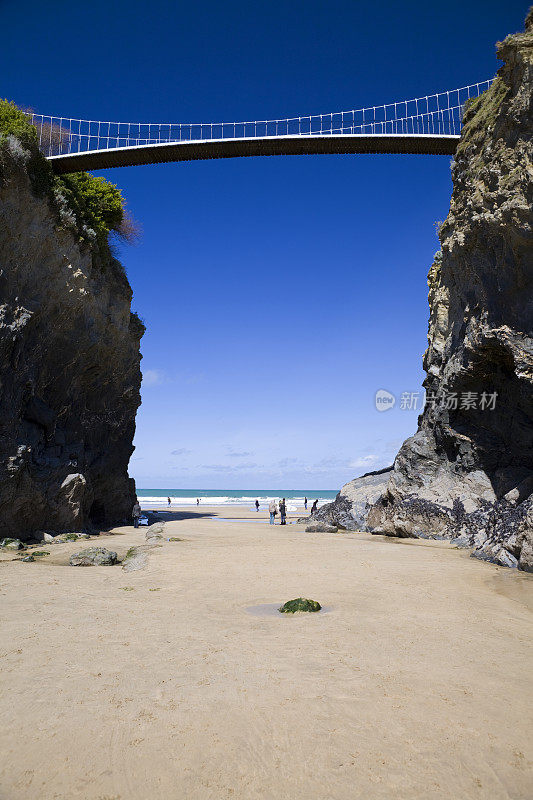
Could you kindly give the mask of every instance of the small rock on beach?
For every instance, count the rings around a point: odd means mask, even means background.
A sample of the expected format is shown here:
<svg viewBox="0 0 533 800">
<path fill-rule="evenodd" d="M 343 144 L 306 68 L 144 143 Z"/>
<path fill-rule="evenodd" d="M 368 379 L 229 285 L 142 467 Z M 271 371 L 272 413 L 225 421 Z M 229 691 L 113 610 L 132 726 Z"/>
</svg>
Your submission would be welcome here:
<svg viewBox="0 0 533 800">
<path fill-rule="evenodd" d="M 280 613 L 312 612 L 316 612 L 321 610 L 321 605 L 316 601 L 301 597 L 287 602 L 279 608 Z"/>
<path fill-rule="evenodd" d="M 305 529 L 306 532 L 329 533 L 337 533 L 338 529 L 336 526 L 325 523 L 315 523 L 307 526 Z"/>
<path fill-rule="evenodd" d="M 90 547 L 71 555 L 69 562 L 71 566 L 95 566 L 114 565 L 117 561 L 117 553 L 101 547 Z"/>
</svg>

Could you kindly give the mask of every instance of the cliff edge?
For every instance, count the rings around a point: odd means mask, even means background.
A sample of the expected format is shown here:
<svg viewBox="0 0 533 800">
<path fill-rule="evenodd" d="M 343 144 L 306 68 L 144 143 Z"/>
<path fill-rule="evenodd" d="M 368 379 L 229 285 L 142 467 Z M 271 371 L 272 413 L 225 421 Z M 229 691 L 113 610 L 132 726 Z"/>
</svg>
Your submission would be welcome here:
<svg viewBox="0 0 533 800">
<path fill-rule="evenodd" d="M 30 539 L 39 531 L 62 532 L 112 524 L 128 519 L 136 496 L 134 483 L 127 472 L 135 426 L 135 414 L 140 402 L 140 341 L 145 327 L 130 311 L 132 292 L 121 265 L 112 255 L 106 242 L 98 244 L 98 232 L 81 223 L 88 218 L 90 202 L 76 186 L 75 181 L 58 183 L 40 160 L 30 133 L 24 128 L 27 143 L 11 135 L 2 137 L 0 153 L 0 535 Z M 117 188 L 91 176 L 80 174 L 75 179 L 99 191 Z M 15 113 L 11 103 L 2 105 L 12 123 Z"/>
<path fill-rule="evenodd" d="M 405 537 L 445 537 L 473 549 L 473 556 L 533 572 L 533 59 L 533 8 L 527 16 L 525 32 L 510 36 L 496 47 L 503 64 L 490 89 L 465 107 L 463 131 L 452 168 L 453 192 L 449 214 L 440 231 L 441 250 L 437 253 L 428 276 L 430 314 L 427 350 L 424 357 L 426 403 L 416 433 L 403 444 L 390 471 L 371 478 L 371 491 L 380 495 L 371 499 L 366 475 L 343 488 L 335 501 L 319 511 L 320 517 L 346 528 Z"/>
<path fill-rule="evenodd" d="M 490 89 L 465 108 L 463 131 L 452 169 L 453 192 L 449 214 L 440 231 L 441 251 L 437 253 L 428 277 L 430 314 L 427 351 L 424 357 L 426 404 L 416 434 L 404 443 L 398 454 L 385 493 L 369 512 L 366 525 L 375 532 L 399 536 L 444 536 L 475 549 L 473 555 L 501 564 L 533 571 L 533 210 L 533 13 L 529 11 L 525 32 L 510 36 L 497 46 L 498 57 L 505 62 Z"/>
</svg>

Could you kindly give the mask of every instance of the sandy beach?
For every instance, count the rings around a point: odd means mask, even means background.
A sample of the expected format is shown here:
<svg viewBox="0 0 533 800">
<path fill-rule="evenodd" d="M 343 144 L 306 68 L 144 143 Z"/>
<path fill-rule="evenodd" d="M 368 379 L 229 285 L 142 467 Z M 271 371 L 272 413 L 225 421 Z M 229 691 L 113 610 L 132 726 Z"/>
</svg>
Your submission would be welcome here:
<svg viewBox="0 0 533 800">
<path fill-rule="evenodd" d="M 162 545 L 154 549 L 144 570 L 127 573 L 120 567 L 67 567 L 69 555 L 87 545 L 78 541 L 41 547 L 51 554 L 34 563 L 14 562 L 8 553 L 1 556 L 2 631 L 1 768 L 1 800 L 93 800 L 324 799 L 525 799 L 533 795 L 533 728 L 528 710 L 533 689 L 533 577 L 479 562 L 443 542 L 386 539 L 365 534 L 307 534 L 303 525 L 268 526 L 265 514 L 234 507 L 214 509 L 190 507 L 167 516 Z M 120 528 L 95 542 L 124 555 L 131 545 L 143 543 L 146 529 Z M 320 613 L 289 617 L 274 612 L 278 605 L 299 595 L 318 600 L 326 609 Z"/>
</svg>

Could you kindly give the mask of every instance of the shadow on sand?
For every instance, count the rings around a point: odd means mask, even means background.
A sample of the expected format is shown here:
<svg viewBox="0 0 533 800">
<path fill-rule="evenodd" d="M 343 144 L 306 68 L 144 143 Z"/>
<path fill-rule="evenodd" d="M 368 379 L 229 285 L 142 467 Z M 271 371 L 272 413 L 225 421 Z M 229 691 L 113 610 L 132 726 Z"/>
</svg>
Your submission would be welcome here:
<svg viewBox="0 0 533 800">
<path fill-rule="evenodd" d="M 174 511 L 143 509 L 143 513 L 147 514 L 151 514 L 159 518 L 162 522 L 169 521 L 179 521 L 191 519 L 209 518 L 217 515 L 213 512 L 198 512 L 186 510 L 182 511 Z"/>
</svg>

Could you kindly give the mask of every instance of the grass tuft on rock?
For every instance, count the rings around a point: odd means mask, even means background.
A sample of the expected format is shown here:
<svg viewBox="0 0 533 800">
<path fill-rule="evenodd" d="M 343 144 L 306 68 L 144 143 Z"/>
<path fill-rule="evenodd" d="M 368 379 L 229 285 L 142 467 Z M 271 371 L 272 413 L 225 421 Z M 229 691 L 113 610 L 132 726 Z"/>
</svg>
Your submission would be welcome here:
<svg viewBox="0 0 533 800">
<path fill-rule="evenodd" d="M 489 88 L 476 98 L 472 98 L 465 104 L 463 116 L 463 129 L 456 153 L 456 160 L 465 154 L 467 148 L 472 145 L 479 147 L 484 143 L 493 129 L 502 105 L 510 94 L 510 90 L 501 77 L 497 76 Z"/>
<path fill-rule="evenodd" d="M 104 178 L 85 172 L 79 172 L 58 176 L 54 174 L 51 164 L 40 151 L 37 129 L 31 123 L 30 112 L 25 111 L 12 102 L 0 99 L 0 182 L 4 179 L 6 154 L 24 164 L 34 192 L 38 197 L 47 197 L 55 212 L 58 229 L 69 230 L 77 237 L 80 245 L 89 246 L 98 257 L 98 261 L 102 269 L 113 269 L 120 273 L 122 268 L 114 257 L 109 238 L 112 233 L 125 242 L 134 243 L 139 236 L 139 228 L 127 211 L 125 201 L 118 187 Z M 63 131 L 52 131 L 53 135 L 61 138 Z"/>
</svg>

